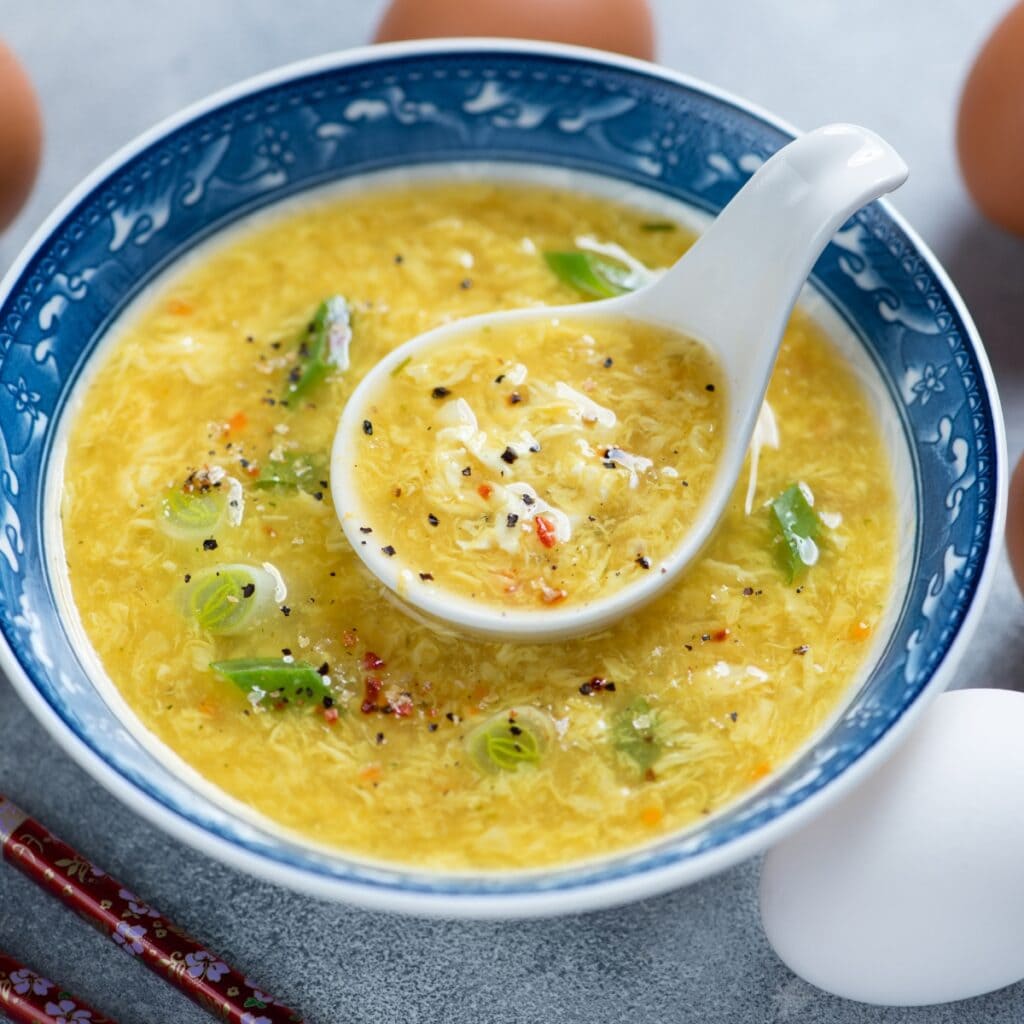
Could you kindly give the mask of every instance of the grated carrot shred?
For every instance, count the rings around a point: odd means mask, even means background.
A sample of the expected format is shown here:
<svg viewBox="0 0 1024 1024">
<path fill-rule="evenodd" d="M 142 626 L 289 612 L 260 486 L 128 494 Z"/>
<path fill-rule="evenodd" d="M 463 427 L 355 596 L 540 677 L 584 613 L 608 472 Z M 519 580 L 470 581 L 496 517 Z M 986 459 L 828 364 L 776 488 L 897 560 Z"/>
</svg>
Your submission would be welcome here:
<svg viewBox="0 0 1024 1024">
<path fill-rule="evenodd" d="M 167 307 L 168 312 L 173 315 L 182 316 L 191 315 L 194 311 L 194 307 L 189 303 L 181 299 L 174 298 L 169 301 Z"/>
</svg>

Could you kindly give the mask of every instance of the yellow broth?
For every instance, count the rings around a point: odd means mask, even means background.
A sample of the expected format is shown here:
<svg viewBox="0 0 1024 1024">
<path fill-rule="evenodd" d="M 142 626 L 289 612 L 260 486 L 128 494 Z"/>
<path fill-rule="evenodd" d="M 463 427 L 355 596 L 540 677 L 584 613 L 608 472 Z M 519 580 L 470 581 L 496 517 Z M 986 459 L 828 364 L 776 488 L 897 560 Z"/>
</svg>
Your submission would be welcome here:
<svg viewBox="0 0 1024 1024">
<path fill-rule="evenodd" d="M 692 525 L 718 462 L 723 395 L 720 372 L 707 349 L 689 339 L 649 325 L 621 320 L 586 322 L 534 320 L 524 324 L 497 325 L 408 357 L 378 385 L 346 441 L 343 459 L 350 463 L 360 509 L 350 514 L 373 533 L 358 538 L 400 563 L 403 587 L 450 591 L 497 607 L 542 608 L 587 603 L 658 570 Z"/>
<path fill-rule="evenodd" d="M 325 482 L 314 477 L 301 489 L 257 486 L 296 453 L 327 454 L 343 404 L 362 375 L 397 344 L 452 317 L 537 303 L 562 304 L 579 299 L 543 262 L 543 251 L 572 248 L 578 235 L 619 244 L 650 267 L 668 266 L 692 240 L 683 230 L 647 230 L 650 214 L 601 199 L 533 186 L 459 183 L 374 191 L 319 203 L 242 231 L 162 283 L 138 317 L 119 325 L 70 425 L 61 516 L 71 587 L 86 633 L 112 680 L 146 728 L 216 786 L 293 834 L 364 857 L 434 868 L 481 869 L 528 867 L 608 854 L 692 824 L 728 804 L 787 761 L 838 708 L 862 665 L 891 593 L 896 541 L 894 492 L 875 417 L 860 382 L 822 332 L 798 311 L 789 326 L 768 395 L 782 443 L 762 450 L 752 510 L 745 513 L 743 480 L 714 542 L 679 583 L 647 608 L 598 635 L 553 645 L 478 642 L 438 633 L 407 618 L 367 573 L 340 530 Z M 211 635 L 182 611 L 197 576 L 225 563 L 271 564 L 283 577 L 288 593 L 258 626 L 232 635 Z M 334 702 L 256 703 L 208 667 L 213 660 L 283 653 L 324 669 Z M 328 377 L 300 403 L 280 404 L 311 316 L 325 295 L 346 295 L 352 308 L 351 367 Z M 174 539 L 158 526 L 162 499 L 217 466 L 239 482 L 245 511 L 238 526 L 222 523 L 207 541 Z M 770 501 L 798 480 L 808 486 L 824 523 L 818 563 L 792 583 L 778 563 Z M 517 770 L 483 770 L 469 739 L 489 715 L 521 707 L 551 723 L 550 733 Z M 639 761 L 618 744 L 624 722 L 656 734 Z"/>
</svg>

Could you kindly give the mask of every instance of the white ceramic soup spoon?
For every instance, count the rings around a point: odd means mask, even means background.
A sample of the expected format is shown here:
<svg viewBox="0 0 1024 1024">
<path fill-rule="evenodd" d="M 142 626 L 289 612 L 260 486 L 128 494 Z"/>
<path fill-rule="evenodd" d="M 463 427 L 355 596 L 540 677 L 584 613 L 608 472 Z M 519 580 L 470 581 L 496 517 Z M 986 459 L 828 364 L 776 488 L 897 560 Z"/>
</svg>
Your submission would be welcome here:
<svg viewBox="0 0 1024 1024">
<path fill-rule="evenodd" d="M 630 293 L 608 299 L 558 307 L 537 307 L 469 317 L 426 332 L 395 349 L 366 375 L 346 404 L 334 442 L 331 461 L 332 494 L 343 529 L 365 565 L 411 610 L 466 632 L 491 638 L 530 641 L 554 640 L 596 631 L 621 619 L 669 587 L 700 552 L 723 515 L 742 468 L 789 316 L 812 266 L 838 227 L 862 206 L 901 185 L 908 174 L 906 164 L 884 140 L 862 127 L 837 123 L 817 129 L 786 145 L 757 171 L 698 240 L 658 281 Z M 364 412 L 394 369 L 428 349 L 480 333 L 486 327 L 552 319 L 585 320 L 590 328 L 602 318 L 650 323 L 700 341 L 718 358 L 725 384 L 724 442 L 715 477 L 690 529 L 653 571 L 603 597 L 577 604 L 541 606 L 534 610 L 502 608 L 442 590 L 366 540 L 359 528 L 366 520 L 353 469 L 359 458 Z"/>
</svg>

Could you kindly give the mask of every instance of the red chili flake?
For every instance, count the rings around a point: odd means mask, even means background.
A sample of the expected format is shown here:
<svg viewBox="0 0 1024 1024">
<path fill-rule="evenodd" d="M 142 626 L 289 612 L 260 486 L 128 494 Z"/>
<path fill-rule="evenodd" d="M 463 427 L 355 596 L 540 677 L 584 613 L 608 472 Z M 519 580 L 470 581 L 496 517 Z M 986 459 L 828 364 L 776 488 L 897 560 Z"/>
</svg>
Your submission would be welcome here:
<svg viewBox="0 0 1024 1024">
<path fill-rule="evenodd" d="M 730 635 L 730 630 L 727 628 L 722 628 L 712 634 L 712 639 L 717 642 L 724 642 Z"/>
<path fill-rule="evenodd" d="M 381 669 L 385 667 L 385 661 L 372 651 L 366 651 L 362 657 L 362 665 L 365 670 L 369 671 Z"/>
<path fill-rule="evenodd" d="M 243 468 L 250 477 L 258 477 L 261 472 L 260 466 L 256 462 L 251 462 Z"/>
<path fill-rule="evenodd" d="M 339 710 L 335 707 L 331 707 L 323 709 L 323 717 L 326 723 L 333 725 L 339 719 Z"/>
<path fill-rule="evenodd" d="M 552 521 L 547 517 L 543 515 L 538 515 L 535 519 L 535 526 L 537 535 L 540 542 L 545 548 L 551 548 L 556 544 L 557 540 L 555 533 L 555 527 Z"/>
<path fill-rule="evenodd" d="M 492 486 L 486 483 L 483 483 L 478 486 L 477 490 L 479 495 L 486 500 L 490 497 L 493 491 Z"/>
<path fill-rule="evenodd" d="M 379 697 L 383 684 L 379 678 L 372 676 L 366 676 L 365 681 L 364 698 L 361 704 L 361 711 L 365 714 L 370 714 L 378 710 L 377 699 Z"/>
</svg>

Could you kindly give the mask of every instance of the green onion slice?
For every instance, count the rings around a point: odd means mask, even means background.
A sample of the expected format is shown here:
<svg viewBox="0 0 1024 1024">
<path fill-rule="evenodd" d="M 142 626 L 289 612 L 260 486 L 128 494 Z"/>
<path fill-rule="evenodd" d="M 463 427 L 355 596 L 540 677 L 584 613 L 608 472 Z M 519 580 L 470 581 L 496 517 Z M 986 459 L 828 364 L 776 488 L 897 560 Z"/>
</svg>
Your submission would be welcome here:
<svg viewBox="0 0 1024 1024">
<path fill-rule="evenodd" d="M 280 584 L 273 574 L 265 568 L 243 564 L 223 564 L 192 574 L 182 591 L 183 612 L 205 631 L 215 635 L 233 635 L 244 632 L 259 623 L 277 603 L 276 593 Z"/>
<path fill-rule="evenodd" d="M 176 488 L 168 491 L 159 503 L 156 519 L 159 527 L 167 536 L 180 540 L 191 540 L 210 536 L 221 522 L 225 511 L 225 499 L 219 491 L 194 492 L 190 493 Z"/>
<path fill-rule="evenodd" d="M 630 270 L 625 265 L 602 255 L 587 251 L 548 251 L 543 255 L 548 266 L 562 282 L 574 288 L 585 296 L 592 298 L 610 298 L 632 290 L 628 283 L 630 279 Z"/>
<path fill-rule="evenodd" d="M 253 704 L 261 704 L 269 698 L 271 702 L 284 698 L 290 703 L 320 702 L 325 697 L 330 695 L 330 690 L 325 680 L 314 666 L 308 663 L 277 658 L 250 657 L 225 660 L 211 663 L 210 668 L 248 694 Z"/>
<path fill-rule="evenodd" d="M 466 737 L 467 749 L 480 769 L 489 773 L 517 770 L 523 764 L 537 764 L 553 741 L 554 725 L 548 714 L 530 706 L 519 706 L 506 709 L 490 717 L 472 730 Z"/>
<path fill-rule="evenodd" d="M 349 347 L 352 336 L 349 305 L 344 297 L 336 295 L 321 302 L 314 316 L 310 329 L 303 338 L 300 345 L 298 361 L 289 374 L 285 395 L 286 400 L 303 396 L 324 378 L 332 367 L 345 371 L 349 366 Z"/>
<path fill-rule="evenodd" d="M 792 484 L 772 502 L 771 508 L 777 532 L 773 543 L 777 561 L 790 583 L 818 561 L 819 553 L 817 541 L 822 526 L 804 489 L 804 485 Z"/>
<path fill-rule="evenodd" d="M 658 714 L 643 697 L 637 697 L 615 715 L 612 723 L 611 736 L 614 748 L 643 772 L 651 768 L 661 755 L 661 746 L 657 738 Z"/>
<path fill-rule="evenodd" d="M 260 475 L 253 486 L 264 489 L 275 488 L 301 490 L 310 493 L 322 490 L 328 478 L 327 471 L 327 459 L 321 454 L 297 453 L 288 456 L 281 461 L 266 460 L 262 465 Z"/>
</svg>

